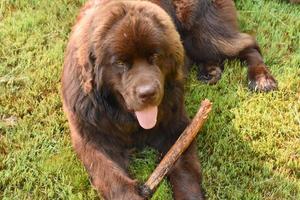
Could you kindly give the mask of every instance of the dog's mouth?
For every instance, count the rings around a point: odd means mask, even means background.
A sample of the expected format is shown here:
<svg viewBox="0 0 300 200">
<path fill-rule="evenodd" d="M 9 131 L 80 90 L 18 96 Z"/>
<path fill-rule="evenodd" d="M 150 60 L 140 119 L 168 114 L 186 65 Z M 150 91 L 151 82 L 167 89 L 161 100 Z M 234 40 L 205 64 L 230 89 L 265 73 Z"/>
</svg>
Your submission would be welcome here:
<svg viewBox="0 0 300 200">
<path fill-rule="evenodd" d="M 154 102 L 144 103 L 140 102 L 139 99 L 132 98 L 127 95 L 120 95 L 122 96 L 125 103 L 125 105 L 124 109 L 128 112 L 133 113 L 131 114 L 135 115 L 136 119 L 141 127 L 145 129 L 150 129 L 154 128 L 157 123 L 158 119 L 158 108 L 161 102 L 161 98 L 157 98 Z"/>
<path fill-rule="evenodd" d="M 135 111 L 135 114 L 139 123 L 142 128 L 147 129 L 151 129 L 156 126 L 158 111 L 158 106 L 149 106 L 141 110 L 137 111 Z"/>
<path fill-rule="evenodd" d="M 147 81 L 151 83 L 147 84 L 143 83 L 144 84 L 136 84 L 139 86 L 130 86 L 128 90 L 120 90 L 121 97 L 122 96 L 126 106 L 126 110 L 134 114 L 140 126 L 145 129 L 150 129 L 154 128 L 157 123 L 158 119 L 158 108 L 162 100 L 163 96 L 163 89 L 160 88 L 161 83 L 157 84 L 152 84 L 156 81 Z"/>
</svg>

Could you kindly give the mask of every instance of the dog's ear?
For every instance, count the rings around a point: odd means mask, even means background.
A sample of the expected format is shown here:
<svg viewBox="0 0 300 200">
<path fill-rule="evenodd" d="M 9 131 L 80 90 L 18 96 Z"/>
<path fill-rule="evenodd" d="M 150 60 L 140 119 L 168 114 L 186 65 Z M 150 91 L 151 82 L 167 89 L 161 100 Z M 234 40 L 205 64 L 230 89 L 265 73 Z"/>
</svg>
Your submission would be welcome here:
<svg viewBox="0 0 300 200">
<path fill-rule="evenodd" d="M 169 51 L 172 52 L 170 57 L 172 69 L 173 78 L 176 80 L 181 81 L 185 78 L 185 57 L 184 50 L 182 44 L 177 42 L 177 43 L 174 42 L 171 50 Z"/>
<path fill-rule="evenodd" d="M 95 58 L 91 52 L 90 52 L 86 61 L 82 66 L 81 71 L 81 83 L 83 90 L 86 94 L 90 93 L 93 88 L 94 80 L 94 74 L 95 62 Z"/>
<path fill-rule="evenodd" d="M 167 38 L 166 39 L 167 43 L 165 46 L 166 49 L 163 51 L 167 52 L 167 59 L 166 61 L 171 68 L 172 78 L 173 79 L 180 81 L 184 80 L 185 70 L 184 71 L 185 58 L 185 54 L 183 45 L 182 45 L 179 33 L 175 31 L 174 32 L 175 28 L 174 24 L 170 23 L 165 27 L 165 34 L 169 37 Z"/>
</svg>

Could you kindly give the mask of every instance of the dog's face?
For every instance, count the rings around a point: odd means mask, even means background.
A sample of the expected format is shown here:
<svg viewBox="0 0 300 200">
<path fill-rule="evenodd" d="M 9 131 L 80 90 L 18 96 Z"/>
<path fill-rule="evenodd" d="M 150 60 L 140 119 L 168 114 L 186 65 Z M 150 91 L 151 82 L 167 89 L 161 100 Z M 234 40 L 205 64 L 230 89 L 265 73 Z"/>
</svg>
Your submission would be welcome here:
<svg viewBox="0 0 300 200">
<path fill-rule="evenodd" d="M 107 87 L 114 92 L 117 97 L 119 103 L 129 112 L 135 112 L 140 125 L 145 128 L 151 128 L 155 125 L 158 109 L 164 95 L 164 86 L 166 81 L 182 78 L 183 54 L 184 54 L 180 39 L 171 21 L 161 8 L 147 2 L 142 2 L 138 4 L 114 2 L 101 9 L 101 14 L 96 16 L 92 23 L 91 35 L 90 58 L 90 63 L 92 63 L 96 87 L 101 90 L 101 87 Z"/>
</svg>

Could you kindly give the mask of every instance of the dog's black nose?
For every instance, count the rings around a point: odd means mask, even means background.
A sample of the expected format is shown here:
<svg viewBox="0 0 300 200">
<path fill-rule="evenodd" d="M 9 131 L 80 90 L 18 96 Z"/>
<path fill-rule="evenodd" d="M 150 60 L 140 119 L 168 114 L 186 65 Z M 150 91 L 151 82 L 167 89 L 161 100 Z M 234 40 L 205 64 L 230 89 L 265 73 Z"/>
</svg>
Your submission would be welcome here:
<svg viewBox="0 0 300 200">
<path fill-rule="evenodd" d="M 157 93 L 157 87 L 153 84 L 148 84 L 146 85 L 141 85 L 136 88 L 136 91 L 138 98 L 142 100 L 143 102 L 154 99 Z"/>
</svg>

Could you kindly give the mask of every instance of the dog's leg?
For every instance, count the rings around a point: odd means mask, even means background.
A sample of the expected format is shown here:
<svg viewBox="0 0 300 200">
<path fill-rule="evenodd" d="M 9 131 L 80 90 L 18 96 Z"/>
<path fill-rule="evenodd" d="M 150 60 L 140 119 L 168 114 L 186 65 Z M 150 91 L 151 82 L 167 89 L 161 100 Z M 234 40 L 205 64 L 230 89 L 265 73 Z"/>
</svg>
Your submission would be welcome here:
<svg viewBox="0 0 300 200">
<path fill-rule="evenodd" d="M 123 163 L 121 165 L 113 160 L 105 153 L 99 149 L 98 145 L 93 144 L 95 143 L 85 141 L 74 129 L 71 133 L 72 140 L 74 148 L 77 154 L 83 163 L 90 176 L 91 182 L 96 189 L 105 199 L 110 200 L 140 200 L 145 199 L 138 195 L 137 184 L 135 180 L 130 179 L 126 172 L 121 166 Z"/>
<path fill-rule="evenodd" d="M 264 62 L 261 54 L 260 54 L 258 45 L 254 38 L 247 34 L 243 33 L 237 33 L 232 36 L 232 38 L 219 38 L 213 40 L 215 47 L 224 55 L 229 58 L 239 57 L 238 58 L 243 61 L 246 61 L 248 68 L 248 77 L 249 85 L 248 85 L 251 90 L 267 92 L 276 89 L 277 85 L 276 81 L 271 74 Z"/>
<path fill-rule="evenodd" d="M 199 160 L 197 154 L 197 150 L 195 141 L 190 146 L 180 157 L 176 162 L 168 175 L 172 186 L 173 194 L 175 200 L 201 200 L 205 199 L 204 193 L 201 186 L 201 170 Z M 164 134 L 157 134 L 158 138 L 153 141 L 158 142 L 159 140 L 160 144 L 153 143 L 151 146 L 157 149 L 161 152 L 162 156 L 164 156 L 174 143 L 186 127 L 188 124 L 188 120 L 186 117 L 182 117 L 181 120 L 177 120 L 176 126 L 173 122 L 167 129 L 163 131 Z M 169 134 L 165 134 L 168 132 Z"/>
<path fill-rule="evenodd" d="M 257 48 L 249 47 L 250 48 L 246 48 L 240 52 L 238 57 L 242 60 L 246 61 L 246 62 L 248 66 L 248 84 L 250 89 L 252 90 L 259 91 L 263 91 L 265 92 L 273 90 L 277 88 L 277 83 L 273 76 L 271 74 L 267 67 L 263 61 L 263 59 L 258 49 L 258 46 Z"/>
<path fill-rule="evenodd" d="M 203 66 L 198 66 L 197 71 L 197 76 L 198 80 L 199 80 L 211 85 L 216 84 L 221 78 L 222 74 L 224 67 L 223 69 L 223 64 L 213 63 L 204 63 Z"/>
<path fill-rule="evenodd" d="M 196 146 L 195 141 L 193 143 L 179 159 L 175 164 L 170 173 L 169 178 L 172 186 L 174 199 L 177 200 L 201 200 L 205 199 L 204 193 L 200 183 L 201 179 L 200 165 L 198 160 Z"/>
<path fill-rule="evenodd" d="M 227 58 L 231 59 L 237 57 L 246 62 L 248 66 L 248 72 L 249 88 L 253 90 L 262 91 L 269 91 L 277 88 L 277 83 L 267 68 L 258 49 L 259 49 L 257 42 L 253 37 L 247 34 L 239 32 L 238 27 L 236 11 L 234 1 L 230 0 L 215 0 L 213 1 L 199 1 L 198 12 L 201 17 L 200 17 L 194 22 L 192 31 L 189 31 L 184 41 L 186 50 L 187 52 L 193 60 L 203 61 L 211 63 L 214 60 L 223 60 Z M 202 77 L 206 78 L 210 81 L 209 71 L 214 72 L 211 74 L 217 74 L 211 81 L 213 84 L 219 77 L 220 73 L 215 73 L 219 71 L 216 64 L 208 64 L 203 67 L 206 76 L 198 77 L 203 80 Z"/>
<path fill-rule="evenodd" d="M 192 67 L 192 65 L 197 65 L 197 79 L 205 83 L 210 84 L 215 84 L 221 79 L 222 73 L 224 69 L 224 65 L 216 62 L 208 62 L 199 64 L 195 63 L 190 59 L 189 59 L 187 55 L 185 57 L 185 70 L 184 72 L 185 76 L 186 76 Z"/>
</svg>

